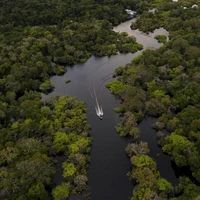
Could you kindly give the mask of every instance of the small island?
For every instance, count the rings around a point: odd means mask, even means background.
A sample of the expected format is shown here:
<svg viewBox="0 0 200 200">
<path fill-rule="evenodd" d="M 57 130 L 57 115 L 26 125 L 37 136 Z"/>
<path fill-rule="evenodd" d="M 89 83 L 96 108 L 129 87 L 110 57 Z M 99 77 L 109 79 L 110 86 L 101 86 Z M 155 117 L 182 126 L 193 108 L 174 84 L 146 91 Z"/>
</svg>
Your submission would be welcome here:
<svg viewBox="0 0 200 200">
<path fill-rule="evenodd" d="M 67 84 L 71 82 L 71 80 L 70 79 L 66 79 L 65 82 Z"/>
</svg>

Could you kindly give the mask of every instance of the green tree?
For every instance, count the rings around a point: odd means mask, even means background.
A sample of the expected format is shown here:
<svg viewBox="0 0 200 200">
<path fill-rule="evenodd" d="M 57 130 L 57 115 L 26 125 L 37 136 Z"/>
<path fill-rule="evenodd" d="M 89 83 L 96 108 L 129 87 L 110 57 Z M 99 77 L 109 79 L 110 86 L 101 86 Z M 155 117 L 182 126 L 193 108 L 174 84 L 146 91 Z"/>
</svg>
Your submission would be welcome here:
<svg viewBox="0 0 200 200">
<path fill-rule="evenodd" d="M 72 163 L 65 162 L 62 164 L 63 172 L 63 177 L 66 178 L 74 176 L 74 174 L 75 174 L 77 170 L 74 164 Z"/>
<path fill-rule="evenodd" d="M 51 82 L 50 80 L 47 80 L 40 85 L 40 89 L 43 93 L 47 93 L 53 90 L 54 86 Z"/>
<path fill-rule="evenodd" d="M 54 137 L 54 141 L 53 144 L 54 142 L 54 147 L 56 151 L 56 152 L 60 153 L 58 152 L 64 152 L 67 148 L 67 146 L 70 142 L 69 138 L 67 134 L 62 132 L 57 132 Z"/>
<path fill-rule="evenodd" d="M 46 190 L 45 189 L 44 185 L 40 183 L 38 183 L 36 184 L 31 186 L 28 192 L 28 199 L 33 200 L 37 199 L 38 200 L 47 200 L 48 198 L 48 194 Z"/>
<path fill-rule="evenodd" d="M 187 166 L 188 164 L 188 160 L 192 153 L 194 148 L 194 144 L 188 140 L 184 137 L 176 134 L 174 133 L 170 134 L 172 135 L 166 137 L 164 140 L 164 144 L 162 148 L 162 150 L 172 156 L 173 159 L 177 165 L 181 167 L 182 166 Z"/>
<path fill-rule="evenodd" d="M 54 200 L 66 200 L 69 196 L 69 191 L 70 193 L 69 186 L 67 183 L 61 183 L 61 184 L 55 187 L 52 191 L 52 193 Z"/>
</svg>

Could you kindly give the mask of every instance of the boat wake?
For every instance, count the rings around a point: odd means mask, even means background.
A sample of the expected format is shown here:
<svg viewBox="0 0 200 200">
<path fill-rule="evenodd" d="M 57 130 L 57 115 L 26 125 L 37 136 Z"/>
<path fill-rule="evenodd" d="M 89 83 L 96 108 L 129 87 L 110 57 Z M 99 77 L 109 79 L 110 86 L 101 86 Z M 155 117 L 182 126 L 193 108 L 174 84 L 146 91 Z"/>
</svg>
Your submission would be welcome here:
<svg viewBox="0 0 200 200">
<path fill-rule="evenodd" d="M 100 105 L 96 94 L 95 87 L 94 88 L 94 94 L 96 103 L 95 108 L 95 109 L 97 116 L 101 117 L 99 118 L 102 119 L 103 119 L 103 110 L 101 105 Z"/>
<path fill-rule="evenodd" d="M 103 112 L 102 107 L 95 107 L 96 112 L 97 116 L 101 117 L 99 118 L 102 119 L 103 119 Z"/>
<path fill-rule="evenodd" d="M 111 73 L 102 78 L 100 84 L 99 82 L 99 86 L 97 90 L 97 95 L 95 89 L 95 85 L 93 85 L 94 87 L 94 96 L 92 93 L 89 87 L 88 86 L 88 90 L 92 99 L 93 99 L 92 103 L 93 103 L 95 107 L 96 115 L 101 119 L 103 119 L 103 115 L 104 115 L 102 107 L 100 104 L 98 99 L 100 99 L 100 90 L 102 85 L 106 80 L 106 79 L 110 78 L 111 75 L 113 75 L 113 73 Z M 111 59 L 109 59 L 100 66 L 98 66 L 93 70 L 95 71 L 91 72 L 91 74 L 93 77 L 95 73 L 109 62 L 110 62 L 117 58 L 117 56 L 115 56 Z"/>
</svg>

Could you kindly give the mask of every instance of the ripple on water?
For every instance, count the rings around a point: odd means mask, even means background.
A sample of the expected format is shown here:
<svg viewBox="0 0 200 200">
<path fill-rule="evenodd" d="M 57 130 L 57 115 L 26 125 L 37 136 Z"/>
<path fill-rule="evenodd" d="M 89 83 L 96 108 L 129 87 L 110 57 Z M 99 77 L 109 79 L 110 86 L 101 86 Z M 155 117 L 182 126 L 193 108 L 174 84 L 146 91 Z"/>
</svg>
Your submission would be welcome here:
<svg viewBox="0 0 200 200">
<path fill-rule="evenodd" d="M 114 80 L 110 74 L 114 73 L 115 69 L 119 66 L 124 66 L 132 61 L 133 58 L 138 55 L 144 50 L 151 47 L 158 48 L 162 45 L 154 38 L 154 35 L 147 35 L 137 30 L 130 30 L 130 24 L 136 20 L 132 19 L 117 26 L 113 30 L 117 32 L 125 32 L 136 37 L 137 41 L 143 45 L 144 49 L 133 54 L 132 53 L 126 54 L 119 54 L 114 56 L 98 58 L 100 57 L 91 56 L 86 63 L 75 65 L 72 67 L 67 67 L 67 72 L 62 76 L 53 76 L 51 80 L 55 86 L 55 88 L 53 92 L 47 95 L 42 95 L 43 100 L 61 95 L 67 95 L 75 97 L 79 100 L 86 102 L 88 108 L 87 117 L 88 121 L 92 128 L 91 132 L 93 140 L 91 155 L 91 163 L 89 169 L 89 184 L 91 195 L 91 200 L 109 200 L 113 199 L 118 200 L 127 200 L 131 198 L 132 194 L 133 185 L 126 175 L 131 166 L 129 160 L 124 151 L 125 148 L 129 141 L 129 138 L 122 138 L 116 133 L 114 128 L 119 121 L 118 114 L 113 112 L 113 108 L 118 107 L 120 103 L 105 87 L 106 82 Z M 98 100 L 104 111 L 104 117 L 101 121 L 95 113 L 95 100 L 93 96 L 94 87 L 97 92 Z M 70 200 L 87 200 L 88 197 L 81 195 L 71 195 Z M 164 29 L 159 29 L 153 34 L 164 32 Z M 72 81 L 68 84 L 64 83 L 66 79 L 70 79 Z M 56 176 L 57 184 L 59 183 L 60 178 Z M 61 176 L 61 174 L 57 174 L 57 176 Z"/>
</svg>

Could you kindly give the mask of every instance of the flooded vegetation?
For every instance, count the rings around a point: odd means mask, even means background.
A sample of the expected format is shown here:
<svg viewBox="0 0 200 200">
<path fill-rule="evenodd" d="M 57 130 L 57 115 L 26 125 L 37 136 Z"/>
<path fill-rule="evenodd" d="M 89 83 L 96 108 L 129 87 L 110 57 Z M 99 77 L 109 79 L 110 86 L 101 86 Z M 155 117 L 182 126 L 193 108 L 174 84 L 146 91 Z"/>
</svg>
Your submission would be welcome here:
<svg viewBox="0 0 200 200">
<path fill-rule="evenodd" d="M 156 33 L 169 35 L 164 29 L 159 29 L 149 35 L 143 33 L 137 30 L 135 31 L 130 29 L 131 24 L 136 20 L 134 19 L 127 21 L 112 29 L 117 32 L 127 32 L 128 34 L 136 37 L 136 41 L 142 43 L 144 49 L 135 53 L 123 54 L 118 53 L 118 55 L 100 58 L 93 56 L 85 63 L 76 65 L 72 67 L 67 67 L 67 73 L 62 76 L 55 76 L 51 78 L 51 80 L 55 87 L 54 91 L 47 95 L 43 95 L 43 99 L 53 98 L 58 95 L 69 95 L 75 97 L 80 100 L 85 102 L 88 108 L 87 117 L 92 129 L 91 132 L 93 139 L 91 154 L 91 161 L 89 169 L 89 183 L 90 191 L 89 191 L 91 199 L 99 200 L 102 199 L 107 200 L 114 199 L 118 200 L 131 198 L 133 186 L 126 174 L 130 171 L 131 166 L 124 151 L 130 139 L 126 138 L 121 138 L 116 132 L 114 128 L 118 123 L 118 115 L 112 110 L 119 106 L 120 101 L 115 99 L 106 88 L 105 84 L 113 79 L 113 75 L 117 67 L 123 66 L 132 61 L 132 59 L 142 53 L 147 48 L 159 48 L 162 44 L 157 41 L 154 37 Z M 96 114 L 100 117 L 101 113 L 103 116 L 103 120 L 101 121 L 95 116 Z M 170 160 L 168 166 L 163 165 L 164 171 L 167 170 L 170 165 Z M 67 85 L 65 83 L 65 79 L 70 79 L 71 83 Z M 151 146 L 150 152 L 153 151 L 154 146 Z M 148 135 L 145 141 L 148 141 Z M 146 127 L 145 123 L 142 127 Z M 176 179 L 175 175 L 172 179 Z M 74 199 L 73 195 L 70 199 Z"/>
</svg>

